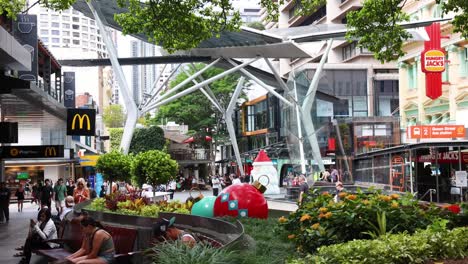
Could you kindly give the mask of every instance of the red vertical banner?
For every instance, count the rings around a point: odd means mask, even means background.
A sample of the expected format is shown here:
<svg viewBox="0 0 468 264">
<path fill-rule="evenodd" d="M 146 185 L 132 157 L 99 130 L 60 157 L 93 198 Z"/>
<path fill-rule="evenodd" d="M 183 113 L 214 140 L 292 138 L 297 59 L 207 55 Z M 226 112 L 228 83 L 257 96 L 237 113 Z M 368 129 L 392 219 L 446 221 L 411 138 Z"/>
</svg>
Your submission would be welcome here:
<svg viewBox="0 0 468 264">
<path fill-rule="evenodd" d="M 441 38 L 440 23 L 433 23 L 432 25 L 425 28 L 429 36 L 430 40 L 424 43 L 425 48 L 421 54 L 421 66 L 422 70 L 426 75 L 426 96 L 432 99 L 436 99 L 442 95 L 442 72 L 445 71 L 445 51 L 441 47 Z"/>
<path fill-rule="evenodd" d="M 335 151 L 336 149 L 336 142 L 335 138 L 329 138 L 328 141 L 328 151 Z"/>
</svg>

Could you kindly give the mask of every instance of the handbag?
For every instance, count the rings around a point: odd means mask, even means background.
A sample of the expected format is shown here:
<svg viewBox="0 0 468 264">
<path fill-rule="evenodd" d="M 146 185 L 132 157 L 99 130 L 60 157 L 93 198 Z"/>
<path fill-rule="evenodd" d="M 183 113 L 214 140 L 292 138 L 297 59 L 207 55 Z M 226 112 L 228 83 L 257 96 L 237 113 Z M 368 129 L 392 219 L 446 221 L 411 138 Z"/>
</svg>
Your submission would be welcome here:
<svg viewBox="0 0 468 264">
<path fill-rule="evenodd" d="M 193 188 L 191 188 L 189 192 L 189 196 L 186 200 L 186 204 L 188 205 L 189 209 L 191 209 L 192 205 L 204 198 L 204 197 L 200 189 L 195 187 Z M 195 191 L 196 189 L 199 193 L 198 196 L 194 197 L 192 195 L 192 191 Z"/>
</svg>

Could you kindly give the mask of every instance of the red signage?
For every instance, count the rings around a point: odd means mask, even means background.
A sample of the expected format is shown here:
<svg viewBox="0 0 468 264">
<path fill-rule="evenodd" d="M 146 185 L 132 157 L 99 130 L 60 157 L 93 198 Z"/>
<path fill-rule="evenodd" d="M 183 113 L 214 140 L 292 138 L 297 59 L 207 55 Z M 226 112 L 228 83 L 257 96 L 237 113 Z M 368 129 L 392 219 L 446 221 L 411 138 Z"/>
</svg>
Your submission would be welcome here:
<svg viewBox="0 0 468 264">
<path fill-rule="evenodd" d="M 407 135 L 409 139 L 427 139 L 436 138 L 440 139 L 445 138 L 443 139 L 458 138 L 465 138 L 465 129 L 464 125 L 421 125 L 419 126 L 410 126 L 407 131 Z"/>
<path fill-rule="evenodd" d="M 433 23 L 432 25 L 425 28 L 427 32 L 430 39 L 424 43 L 425 48 L 421 54 L 421 62 L 422 70 L 426 75 L 426 96 L 432 99 L 436 99 L 442 95 L 442 77 L 441 73 L 445 70 L 445 51 L 441 47 L 441 32 L 439 23 Z"/>
<path fill-rule="evenodd" d="M 455 152 L 442 152 L 437 154 L 437 161 L 439 163 L 447 163 L 458 162 L 459 160 L 459 155 L 458 151 L 453 151 Z M 433 163 L 436 161 L 436 157 L 435 154 L 427 154 L 429 155 L 424 155 L 418 156 L 417 161 L 420 162 L 429 162 Z M 468 161 L 468 153 L 462 152 L 461 154 L 462 162 L 467 163 Z"/>
<path fill-rule="evenodd" d="M 423 53 L 421 57 L 422 64 L 421 65 L 422 67 L 422 71 L 426 73 L 433 72 L 441 72 L 445 71 L 445 55 L 443 51 L 439 50 L 430 50 Z"/>
</svg>

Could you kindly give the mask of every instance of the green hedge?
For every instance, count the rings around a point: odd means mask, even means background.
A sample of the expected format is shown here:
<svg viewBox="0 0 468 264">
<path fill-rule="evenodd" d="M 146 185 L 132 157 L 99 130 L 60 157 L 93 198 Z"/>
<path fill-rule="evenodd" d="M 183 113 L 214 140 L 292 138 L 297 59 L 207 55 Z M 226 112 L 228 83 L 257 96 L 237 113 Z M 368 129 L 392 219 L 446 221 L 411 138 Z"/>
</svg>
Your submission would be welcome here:
<svg viewBox="0 0 468 264">
<path fill-rule="evenodd" d="M 428 260 L 455 259 L 464 258 L 468 256 L 468 226 L 451 230 L 435 231 L 429 230 L 418 231 L 412 235 L 406 233 L 386 235 L 374 240 L 355 240 L 340 244 L 320 247 L 315 255 L 309 255 L 304 259 L 298 259 L 288 262 L 297 264 L 302 263 L 315 263 L 319 264 L 324 263 L 353 263 L 372 264 L 377 263 L 381 264 L 416 263 L 423 263 Z"/>
</svg>

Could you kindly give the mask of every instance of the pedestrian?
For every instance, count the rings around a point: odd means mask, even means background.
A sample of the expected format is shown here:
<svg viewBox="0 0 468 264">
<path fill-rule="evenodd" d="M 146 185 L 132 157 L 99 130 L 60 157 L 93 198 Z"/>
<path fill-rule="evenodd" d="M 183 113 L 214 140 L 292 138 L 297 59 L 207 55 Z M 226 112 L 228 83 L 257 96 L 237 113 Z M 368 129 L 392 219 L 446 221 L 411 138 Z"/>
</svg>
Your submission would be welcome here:
<svg viewBox="0 0 468 264">
<path fill-rule="evenodd" d="M 243 183 L 240 181 L 242 180 L 240 180 L 238 175 L 234 174 L 230 175 L 232 176 L 232 185 L 239 184 Z"/>
<path fill-rule="evenodd" d="M 65 198 L 67 195 L 67 190 L 63 183 L 63 179 L 61 177 L 57 182 L 53 189 L 54 193 L 54 196 L 55 206 L 57 210 L 57 215 L 61 215 L 62 212 L 64 207 L 65 207 Z"/>
<path fill-rule="evenodd" d="M 21 251 L 13 256 L 16 257 L 22 257 L 20 264 L 28 264 L 30 261 L 32 251 L 38 249 L 49 249 L 54 248 L 59 246 L 58 244 L 44 241 L 49 240 L 57 239 L 57 231 L 51 215 L 51 210 L 48 208 L 44 208 L 39 211 L 37 218 L 37 222 L 31 218 L 30 221 L 28 236 L 23 246 L 15 249 Z"/>
<path fill-rule="evenodd" d="M 3 222 L 3 217 L 4 215 L 5 219 L 7 223 L 9 220 L 9 208 L 11 192 L 6 186 L 6 184 L 5 182 L 1 182 L 0 185 L 0 218 Z"/>
<path fill-rule="evenodd" d="M 74 181 L 72 179 L 68 179 L 66 187 L 67 191 L 67 196 L 73 196 L 74 191 L 75 187 Z"/>
<path fill-rule="evenodd" d="M 90 195 L 90 199 L 93 199 L 97 197 L 97 194 L 95 190 L 93 189 L 95 188 L 91 188 L 91 186 L 89 182 L 86 185 L 89 191 Z"/>
<path fill-rule="evenodd" d="M 89 191 L 86 187 L 85 185 L 85 181 L 83 178 L 79 178 L 77 181 L 77 186 L 74 190 L 74 191 L 73 195 L 75 204 L 77 204 L 90 199 L 90 195 Z"/>
<path fill-rule="evenodd" d="M 339 173 L 337 169 L 335 168 L 333 168 L 331 174 L 330 172 L 332 183 L 334 183 L 340 181 L 339 178 Z"/>
<path fill-rule="evenodd" d="M 106 194 L 106 186 L 104 185 L 101 186 L 101 192 L 100 190 L 99 196 L 100 198 L 104 198 Z"/>
<path fill-rule="evenodd" d="M 168 190 L 170 193 L 170 199 L 172 200 L 174 198 L 174 194 L 177 186 L 176 183 L 177 182 L 173 179 L 169 182 L 168 186 Z"/>
<path fill-rule="evenodd" d="M 336 183 L 336 193 L 334 197 L 334 201 L 337 202 L 341 201 L 340 200 L 339 194 L 344 191 L 343 183 L 339 181 L 337 182 Z"/>
<path fill-rule="evenodd" d="M 301 205 L 303 200 L 304 200 L 304 195 L 306 195 L 307 194 L 309 190 L 309 186 L 306 180 L 306 178 L 302 173 L 298 178 L 300 191 L 298 203 Z"/>
<path fill-rule="evenodd" d="M 51 202 L 53 195 L 53 190 L 51 186 L 51 183 L 49 179 L 45 179 L 45 184 L 40 191 L 41 209 L 47 206 L 47 208 L 51 209 Z"/>
<path fill-rule="evenodd" d="M 74 198 L 71 196 L 67 196 L 65 199 L 65 206 L 63 210 L 59 217 L 61 221 L 62 220 L 63 220 L 67 213 L 71 211 L 73 211 L 74 207 Z"/>
<path fill-rule="evenodd" d="M 31 204 L 34 203 L 37 205 L 38 201 L 39 192 L 38 185 L 37 183 L 34 183 L 32 187 L 32 197 Z"/>
<path fill-rule="evenodd" d="M 17 198 L 18 208 L 18 212 L 22 212 L 23 208 L 23 202 L 25 198 L 25 190 L 22 185 L 21 183 L 19 187 L 16 191 L 15 194 L 15 195 Z"/>
<path fill-rule="evenodd" d="M 218 196 L 219 191 L 221 188 L 221 183 L 219 178 L 218 175 L 215 175 L 212 180 L 213 190 L 213 196 Z"/>
</svg>

